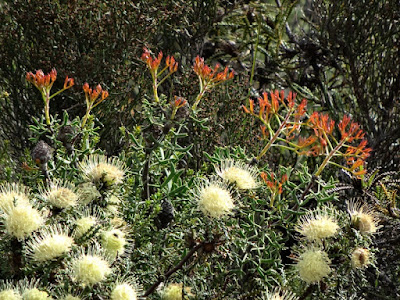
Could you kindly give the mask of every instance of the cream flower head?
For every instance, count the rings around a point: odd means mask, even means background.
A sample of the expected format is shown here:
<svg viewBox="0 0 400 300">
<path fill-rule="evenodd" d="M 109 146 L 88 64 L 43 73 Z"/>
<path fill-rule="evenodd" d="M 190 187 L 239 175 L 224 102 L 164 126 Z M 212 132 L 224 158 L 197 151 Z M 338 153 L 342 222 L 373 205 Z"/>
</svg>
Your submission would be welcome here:
<svg viewBox="0 0 400 300">
<path fill-rule="evenodd" d="M 327 209 L 316 209 L 301 217 L 296 227 L 295 226 L 296 231 L 303 235 L 307 240 L 312 241 L 317 241 L 322 239 L 331 237 L 337 234 L 339 227 L 335 219 L 334 215 L 335 215 L 334 211 L 328 213 Z"/>
<path fill-rule="evenodd" d="M 232 212 L 233 208 L 235 207 L 233 198 L 229 190 L 226 185 L 217 180 L 204 180 L 198 184 L 194 193 L 195 198 L 201 211 L 206 215 L 215 218 L 219 218 Z"/>
<path fill-rule="evenodd" d="M 351 259 L 351 263 L 353 268 L 363 268 L 369 265 L 370 261 L 370 253 L 368 249 L 362 248 L 357 248 L 352 252 Z"/>
<path fill-rule="evenodd" d="M 78 191 L 77 193 L 79 197 L 79 202 L 82 204 L 86 205 L 101 197 L 100 193 L 92 182 L 87 182 L 80 184 L 78 187 Z"/>
<path fill-rule="evenodd" d="M 78 203 L 78 196 L 75 192 L 75 188 L 73 184 L 68 182 L 61 183 L 60 181 L 55 181 L 50 183 L 49 187 L 45 189 L 43 193 L 43 197 L 53 206 L 61 209 L 76 206 Z"/>
<path fill-rule="evenodd" d="M 221 162 L 220 166 L 215 166 L 216 172 L 219 176 L 230 183 L 235 184 L 238 188 L 243 190 L 254 189 L 258 187 L 259 185 L 257 181 L 257 175 L 258 173 L 256 169 L 251 167 L 244 163 L 239 161 L 236 161 L 229 159 Z"/>
<path fill-rule="evenodd" d="M 280 288 L 276 287 L 275 287 L 271 293 L 267 292 L 266 300 L 297 300 L 299 299 L 296 295 L 291 292 L 287 291 L 282 291 Z"/>
<path fill-rule="evenodd" d="M 22 296 L 20 294 L 19 290 L 15 287 L 9 282 L 4 282 L 6 283 L 1 284 L 0 289 L 0 300 L 22 300 Z"/>
<path fill-rule="evenodd" d="M 30 288 L 32 289 L 27 289 L 23 292 L 22 296 L 24 300 L 48 300 L 52 299 L 47 292 L 39 290 L 40 289 L 34 288 Z"/>
<path fill-rule="evenodd" d="M 103 281 L 110 275 L 112 271 L 110 267 L 110 264 L 107 258 L 97 244 L 88 249 L 87 251 L 83 250 L 73 258 L 69 265 L 69 269 L 72 280 L 78 283 L 83 286 L 92 286 Z"/>
<path fill-rule="evenodd" d="M 11 208 L 5 216 L 5 220 L 4 220 L 6 232 L 10 235 L 15 237 L 20 240 L 21 240 L 31 235 L 32 233 L 40 228 L 44 222 L 44 218 L 40 212 L 29 204 L 24 203 L 20 203 Z"/>
<path fill-rule="evenodd" d="M 67 230 L 57 225 L 53 225 L 52 227 L 44 229 L 34 235 L 32 239 L 27 244 L 27 255 L 31 257 L 32 260 L 39 262 L 49 261 L 61 256 L 66 253 L 70 251 L 73 244 L 73 239 L 66 234 Z"/>
<path fill-rule="evenodd" d="M 183 288 L 183 284 L 181 283 L 171 283 L 163 289 L 160 294 L 161 294 L 161 298 L 164 300 L 180 300 L 184 299 L 183 296 L 182 290 Z M 190 297 L 191 297 L 195 296 L 191 293 L 191 288 L 189 287 L 185 287 L 184 290 L 186 295 Z"/>
<path fill-rule="evenodd" d="M 116 282 L 116 283 L 112 290 L 111 295 L 111 300 L 137 300 L 142 299 L 141 294 L 142 294 L 142 290 L 138 285 L 135 278 L 133 277 L 129 277 L 129 278 Z"/>
<path fill-rule="evenodd" d="M 10 209 L 16 205 L 21 204 L 29 204 L 29 202 L 28 189 L 25 187 L 21 185 L 14 183 L 5 183 L 0 186 L 0 212 L 3 211 L 4 213 L 8 213 Z"/>
<path fill-rule="evenodd" d="M 125 175 L 125 164 L 116 158 L 108 158 L 103 155 L 89 155 L 91 156 L 85 157 L 83 161 L 78 164 L 85 178 L 95 183 L 101 182 L 109 186 L 117 185 L 122 183 Z"/>
<path fill-rule="evenodd" d="M 378 223 L 378 218 L 375 214 L 373 210 L 365 204 L 361 204 L 360 202 L 350 201 L 347 203 L 349 215 L 350 213 L 351 224 L 358 230 L 363 234 L 372 234 L 376 232 L 379 228 Z"/>
<path fill-rule="evenodd" d="M 316 248 L 312 247 L 310 248 L 306 248 L 304 252 L 299 255 L 298 261 L 296 265 L 296 268 L 299 273 L 300 278 L 304 281 L 309 284 L 318 282 L 330 274 L 331 270 L 330 266 L 330 260 L 327 253 L 323 250 Z"/>
<path fill-rule="evenodd" d="M 80 216 L 76 219 L 74 223 L 75 227 L 73 234 L 74 239 L 78 239 L 80 238 L 86 234 L 99 223 L 99 218 L 98 213 L 96 210 L 92 213 L 90 209 L 84 209 L 84 210 L 80 212 Z"/>
<path fill-rule="evenodd" d="M 113 229 L 106 231 L 102 232 L 101 237 L 101 245 L 104 250 L 106 255 L 108 255 L 111 259 L 115 259 L 116 257 L 121 255 L 124 254 L 127 243 L 126 236 L 125 232 L 119 229 Z"/>
</svg>

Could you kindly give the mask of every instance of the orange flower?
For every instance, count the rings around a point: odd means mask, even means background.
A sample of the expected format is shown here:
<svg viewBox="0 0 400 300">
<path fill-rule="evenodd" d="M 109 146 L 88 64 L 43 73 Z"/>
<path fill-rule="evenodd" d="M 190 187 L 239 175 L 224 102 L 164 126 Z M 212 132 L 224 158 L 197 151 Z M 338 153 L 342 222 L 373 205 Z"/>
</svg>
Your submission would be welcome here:
<svg viewBox="0 0 400 300">
<path fill-rule="evenodd" d="M 83 85 L 83 89 L 86 97 L 89 102 L 94 103 L 98 98 L 101 94 L 101 98 L 95 106 L 104 100 L 109 96 L 109 93 L 107 91 L 103 90 L 100 84 L 98 84 L 94 90 L 90 88 L 88 83 L 87 82 Z"/>
<path fill-rule="evenodd" d="M 224 71 L 222 72 L 217 73 L 217 72 L 220 67 L 219 63 L 215 65 L 214 69 L 212 69 L 207 65 L 204 62 L 204 58 L 200 58 L 198 55 L 195 59 L 195 62 L 193 68 L 195 72 L 203 83 L 206 84 L 212 83 L 212 84 L 216 85 L 225 81 L 233 78 L 235 74 L 231 71 L 232 72 L 228 73 L 228 67 L 225 67 Z"/>
<path fill-rule="evenodd" d="M 37 70 L 35 74 L 31 73 L 33 72 L 28 72 L 26 76 L 27 81 L 32 83 L 36 86 L 35 87 L 42 91 L 43 90 L 45 89 L 49 91 L 51 88 L 57 77 L 57 73 L 56 69 L 53 68 L 50 73 L 49 73 L 45 75 L 42 70 Z"/>
</svg>

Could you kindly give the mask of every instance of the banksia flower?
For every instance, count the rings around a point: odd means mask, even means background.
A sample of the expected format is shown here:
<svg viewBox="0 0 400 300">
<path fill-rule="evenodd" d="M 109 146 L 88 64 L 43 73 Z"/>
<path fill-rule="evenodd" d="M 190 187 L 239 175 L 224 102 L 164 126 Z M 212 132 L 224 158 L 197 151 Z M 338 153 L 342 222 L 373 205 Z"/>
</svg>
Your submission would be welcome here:
<svg viewBox="0 0 400 300">
<path fill-rule="evenodd" d="M 350 215 L 351 223 L 353 226 L 363 234 L 372 234 L 376 232 L 378 228 L 377 223 L 378 223 L 378 219 L 373 210 L 366 205 L 359 202 L 349 201 L 348 204 L 348 211 Z"/>
<path fill-rule="evenodd" d="M 274 290 L 270 293 L 268 292 L 267 291 L 266 300 L 297 300 L 299 299 L 296 295 L 291 292 L 287 291 L 283 291 L 279 288 L 277 287 L 273 289 Z"/>
<path fill-rule="evenodd" d="M 194 195 L 198 203 L 200 210 L 206 215 L 215 218 L 219 218 L 227 214 L 231 213 L 234 207 L 234 201 L 229 190 L 227 189 L 226 185 L 217 180 L 205 180 L 196 187 L 195 195 Z"/>
<path fill-rule="evenodd" d="M 34 288 L 30 288 L 32 289 L 27 289 L 23 292 L 22 296 L 24 300 L 48 300 L 52 299 L 47 292 L 43 291 L 38 290 L 40 289 Z"/>
<path fill-rule="evenodd" d="M 110 275 L 112 271 L 110 265 L 108 261 L 103 254 L 98 245 L 96 245 L 86 251 L 82 250 L 80 254 L 73 258 L 69 265 L 69 269 L 72 280 L 83 286 L 92 286 L 103 281 Z"/>
<path fill-rule="evenodd" d="M 68 125 L 61 127 L 57 136 L 57 140 L 61 141 L 63 145 L 66 149 L 69 154 L 71 154 L 74 149 L 73 144 L 73 140 L 75 135 L 75 131 L 73 127 L 69 125 Z"/>
<path fill-rule="evenodd" d="M 47 163 L 52 157 L 52 150 L 50 146 L 42 140 L 40 140 L 37 144 L 32 151 L 32 157 L 35 162 L 39 165 L 42 165 Z"/>
<path fill-rule="evenodd" d="M 137 284 L 135 279 L 132 277 L 127 280 L 123 280 L 122 282 L 117 282 L 114 287 L 111 293 L 111 300 L 134 300 L 141 299 L 140 295 L 142 291 L 141 290 Z"/>
<path fill-rule="evenodd" d="M 339 227 L 334 217 L 325 209 L 317 209 L 301 217 L 299 223 L 296 227 L 296 231 L 297 231 L 306 237 L 307 240 L 312 241 L 319 240 L 331 237 L 337 234 Z"/>
<path fill-rule="evenodd" d="M 79 202 L 82 204 L 86 205 L 100 198 L 101 196 L 100 192 L 99 192 L 94 184 L 90 182 L 86 182 L 84 183 L 79 185 L 77 193 L 79 198 Z"/>
<path fill-rule="evenodd" d="M 3 283 L 0 288 L 0 300 L 22 300 L 22 296 L 20 295 L 19 290 L 11 285 L 11 283 L 7 282 L 5 283 Z"/>
<path fill-rule="evenodd" d="M 162 299 L 165 300 L 179 300 L 186 299 L 188 298 L 183 298 L 183 291 L 182 293 L 183 288 L 183 284 L 181 283 L 171 283 L 162 290 L 161 295 Z M 191 293 L 191 289 L 190 287 L 186 287 L 185 286 L 184 291 L 187 296 L 191 297 L 195 296 Z"/>
<path fill-rule="evenodd" d="M 37 230 L 45 222 L 40 212 L 29 204 L 18 204 L 10 209 L 5 216 L 5 224 L 6 232 L 10 235 L 15 237 L 20 240 L 21 240 L 31 235 L 31 233 Z"/>
<path fill-rule="evenodd" d="M 236 161 L 232 160 L 224 160 L 219 167 L 216 167 L 216 173 L 222 178 L 230 183 L 234 184 L 240 189 L 245 190 L 250 189 L 254 189 L 258 187 L 257 176 L 257 172 L 256 170 L 241 162 Z"/>
<path fill-rule="evenodd" d="M 27 253 L 31 258 L 33 260 L 40 263 L 41 262 L 49 261 L 59 257 L 66 253 L 70 251 L 73 244 L 73 239 L 66 234 L 66 230 L 58 226 L 52 226 L 52 227 L 45 229 L 38 233 L 34 234 L 32 240 L 27 243 Z"/>
<path fill-rule="evenodd" d="M 66 182 L 62 183 L 57 181 L 51 183 L 49 187 L 43 194 L 44 198 L 53 206 L 59 208 L 66 208 L 71 207 L 77 205 L 78 201 L 78 195 L 74 191 L 75 189 L 72 183 Z"/>
<path fill-rule="evenodd" d="M 98 219 L 96 216 L 96 214 L 92 215 L 90 213 L 87 209 L 82 213 L 82 217 L 78 218 L 74 223 L 75 227 L 73 235 L 75 239 L 79 239 L 80 238 L 86 234 L 98 223 Z"/>
<path fill-rule="evenodd" d="M 357 248 L 352 252 L 351 259 L 351 264 L 353 268 L 363 268 L 369 265 L 370 261 L 370 253 L 368 249 L 362 248 Z"/>
<path fill-rule="evenodd" d="M 330 259 L 328 258 L 328 254 L 324 251 L 319 249 L 313 248 L 309 248 L 299 255 L 298 261 L 296 265 L 296 269 L 298 270 L 300 278 L 304 281 L 309 284 L 318 282 L 330 274 L 331 270 L 330 266 Z"/>
<path fill-rule="evenodd" d="M 168 227 L 169 223 L 174 219 L 175 213 L 174 208 L 171 202 L 167 199 L 163 200 L 163 201 L 161 205 L 161 210 L 156 217 L 155 222 L 156 225 L 158 229 L 162 229 Z"/>
<path fill-rule="evenodd" d="M 6 213 L 13 207 L 16 205 L 21 204 L 29 204 L 28 191 L 28 189 L 22 186 L 15 183 L 5 183 L 0 186 L 0 210 Z"/>
<path fill-rule="evenodd" d="M 125 251 L 125 247 L 127 243 L 127 241 L 125 237 L 126 235 L 124 232 L 118 229 L 113 229 L 111 230 L 102 232 L 101 237 L 101 245 L 105 252 L 105 253 L 109 258 L 114 259 L 118 256 L 123 254 Z"/>
<path fill-rule="evenodd" d="M 108 187 L 122 183 L 125 175 L 125 164 L 116 158 L 108 158 L 103 155 L 91 155 L 85 158 L 79 165 L 84 177 L 94 183 L 103 183 Z"/>
</svg>

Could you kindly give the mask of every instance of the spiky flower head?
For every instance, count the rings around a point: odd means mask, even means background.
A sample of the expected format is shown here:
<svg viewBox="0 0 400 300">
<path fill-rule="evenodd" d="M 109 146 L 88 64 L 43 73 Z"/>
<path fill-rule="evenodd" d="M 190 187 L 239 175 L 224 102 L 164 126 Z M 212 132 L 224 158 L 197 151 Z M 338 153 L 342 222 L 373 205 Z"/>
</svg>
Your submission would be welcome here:
<svg viewBox="0 0 400 300">
<path fill-rule="evenodd" d="M 219 218 L 231 212 L 235 206 L 234 204 L 234 200 L 229 190 L 226 185 L 218 180 L 204 180 L 197 185 L 194 195 L 200 209 L 204 214 L 213 218 Z"/>
<path fill-rule="evenodd" d="M 242 162 L 229 159 L 221 162 L 220 166 L 216 166 L 216 173 L 222 178 L 230 183 L 235 184 L 238 188 L 243 190 L 254 189 L 258 187 L 259 185 L 257 181 L 257 170 L 253 168 Z"/>
<path fill-rule="evenodd" d="M 49 203 L 55 207 L 60 208 L 66 208 L 75 206 L 78 202 L 78 196 L 75 192 L 75 188 L 73 184 L 69 182 L 52 181 L 47 189 L 43 192 L 43 196 Z"/>
<path fill-rule="evenodd" d="M 371 234 L 375 233 L 378 229 L 377 222 L 378 224 L 378 219 L 373 210 L 365 204 L 361 204 L 360 202 L 350 201 L 348 203 L 348 211 L 350 215 L 351 223 L 353 226 L 363 234 Z"/>
<path fill-rule="evenodd" d="M 327 253 L 323 250 L 316 248 L 312 247 L 310 248 L 306 248 L 304 252 L 299 255 L 298 261 L 296 265 L 296 268 L 299 273 L 300 278 L 304 281 L 309 284 L 318 282 L 328 275 L 331 271 L 330 264 L 330 260 Z"/>
<path fill-rule="evenodd" d="M 73 236 L 78 239 L 80 238 L 89 232 L 98 222 L 97 210 L 92 213 L 89 209 L 85 209 L 85 210 L 81 212 L 81 217 L 77 218 L 74 225 L 75 225 Z"/>
<path fill-rule="evenodd" d="M 5 216 L 4 225 L 5 223 L 6 232 L 10 235 L 15 237 L 20 240 L 21 240 L 29 236 L 33 232 L 37 230 L 44 223 L 44 219 L 40 212 L 29 204 L 20 203 L 15 206 L 11 208 Z"/>
<path fill-rule="evenodd" d="M 118 229 L 111 229 L 113 230 L 104 231 L 101 236 L 101 244 L 106 253 L 111 259 L 115 259 L 118 255 L 122 255 L 125 251 L 125 247 L 127 243 L 125 236 L 126 235 L 122 230 Z"/>
<path fill-rule="evenodd" d="M 352 252 L 351 259 L 351 263 L 353 268 L 363 268 L 369 265 L 370 261 L 370 253 L 368 249 L 362 248 L 357 248 Z"/>
<path fill-rule="evenodd" d="M 61 256 L 66 253 L 70 251 L 73 244 L 73 239 L 66 234 L 67 230 L 57 225 L 53 225 L 53 226 L 42 230 L 34 235 L 32 239 L 27 244 L 27 253 L 31 258 L 33 260 L 37 262 L 42 262 L 49 261 Z"/>
<path fill-rule="evenodd" d="M 161 296 L 163 300 L 180 300 L 185 299 L 187 298 L 183 298 L 183 291 L 182 293 L 183 288 L 183 284 L 181 283 L 170 283 L 169 285 L 164 288 L 161 292 Z M 195 296 L 191 293 L 191 288 L 189 287 L 185 287 L 184 289 L 185 295 L 191 297 Z"/>
<path fill-rule="evenodd" d="M 43 291 L 41 291 L 37 288 L 30 288 L 32 289 L 27 289 L 23 292 L 22 296 L 24 300 L 47 300 L 52 299 L 47 292 Z"/>
<path fill-rule="evenodd" d="M 267 292 L 266 299 L 267 300 L 297 300 L 299 299 L 296 295 L 291 292 L 287 291 L 282 291 L 280 288 L 276 287 L 271 291 L 273 292 Z"/>
<path fill-rule="evenodd" d="M 0 300 L 22 300 L 22 296 L 21 296 L 19 291 L 18 288 L 14 287 L 10 282 L 3 282 L 0 287 Z"/>
<path fill-rule="evenodd" d="M 308 213 L 300 218 L 299 222 L 296 227 L 296 231 L 302 234 L 307 240 L 312 241 L 320 240 L 326 238 L 334 236 L 338 231 L 339 227 L 337 222 L 334 216 L 336 214 L 333 210 L 330 212 L 326 209 L 317 209 Z"/>
<path fill-rule="evenodd" d="M 118 184 L 122 183 L 125 175 L 125 164 L 116 158 L 108 158 L 103 155 L 91 155 L 87 157 L 82 161 L 78 164 L 85 178 L 95 183 L 99 183 L 100 182 L 105 184 L 108 186 L 118 185 Z"/>
<path fill-rule="evenodd" d="M 98 245 L 94 245 L 86 251 L 84 250 L 73 258 L 69 265 L 69 268 L 72 280 L 78 283 L 83 286 L 92 286 L 103 281 L 110 275 L 112 271 L 110 267 L 110 264 L 103 252 Z"/>
<path fill-rule="evenodd" d="M 135 277 L 131 277 L 127 279 L 116 283 L 111 293 L 111 300 L 136 300 L 141 299 L 140 295 L 142 291 L 140 287 L 137 285 Z"/>
<path fill-rule="evenodd" d="M 0 186 L 0 212 L 3 211 L 4 213 L 8 213 L 10 209 L 16 205 L 17 204 L 29 204 L 28 188 L 27 190 L 27 188 L 15 183 L 5 183 Z"/>
<path fill-rule="evenodd" d="M 94 184 L 90 182 L 86 182 L 78 186 L 78 190 L 79 202 L 82 204 L 86 205 L 94 201 L 100 197 L 101 197 L 101 195 Z"/>
</svg>

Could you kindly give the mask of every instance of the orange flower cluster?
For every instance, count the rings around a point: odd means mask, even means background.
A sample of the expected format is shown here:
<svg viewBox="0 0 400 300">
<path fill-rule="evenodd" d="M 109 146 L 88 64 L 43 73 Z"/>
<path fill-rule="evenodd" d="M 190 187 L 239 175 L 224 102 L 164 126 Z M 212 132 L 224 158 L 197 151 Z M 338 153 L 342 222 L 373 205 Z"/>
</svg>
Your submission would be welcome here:
<svg viewBox="0 0 400 300">
<path fill-rule="evenodd" d="M 261 172 L 260 176 L 264 182 L 271 191 L 272 196 L 271 199 L 271 206 L 273 205 L 274 199 L 276 195 L 281 194 L 282 194 L 283 190 L 283 184 L 288 180 L 288 176 L 289 175 L 285 174 L 281 176 L 280 181 L 273 172 L 269 173 L 263 172 Z"/>
<path fill-rule="evenodd" d="M 158 58 L 152 58 L 150 51 L 146 48 L 144 47 L 143 49 L 144 51 L 141 57 L 141 60 L 144 61 L 152 72 L 156 72 L 158 69 L 162 59 L 163 55 L 164 54 L 160 51 L 157 57 Z M 175 60 L 173 56 L 168 56 L 166 60 L 166 66 L 169 68 L 169 72 L 172 73 L 176 72 L 178 67 L 178 63 Z"/>
<path fill-rule="evenodd" d="M 218 73 L 218 70 L 220 67 L 219 63 L 215 65 L 214 69 L 212 69 L 207 65 L 205 64 L 204 60 L 205 59 L 198 56 L 195 58 L 195 62 L 193 67 L 194 71 L 198 76 L 199 77 L 201 82 L 205 85 L 211 84 L 215 86 L 216 85 L 223 82 L 233 78 L 235 76 L 234 75 L 233 71 L 229 72 L 228 71 L 228 67 L 225 67 L 224 71 Z"/>
<path fill-rule="evenodd" d="M 38 69 L 34 75 L 32 72 L 27 72 L 26 77 L 27 81 L 33 84 L 38 89 L 43 92 L 47 91 L 49 92 L 57 77 L 57 73 L 56 69 L 53 68 L 50 73 L 49 73 L 45 75 L 43 71 Z M 69 88 L 73 86 L 74 84 L 74 79 L 67 76 L 64 83 L 64 90 Z"/>
<path fill-rule="evenodd" d="M 182 97 L 179 97 L 175 96 L 175 98 L 172 104 L 173 107 L 177 109 L 184 106 L 185 104 L 186 106 L 187 100 Z"/>
<path fill-rule="evenodd" d="M 92 89 L 90 88 L 88 83 L 87 82 L 83 85 L 83 89 L 85 93 L 86 98 L 91 102 L 95 102 L 101 94 L 101 99 L 97 102 L 99 103 L 106 99 L 109 95 L 109 94 L 107 91 L 103 90 L 100 84 L 97 85 L 95 89 Z"/>
</svg>

